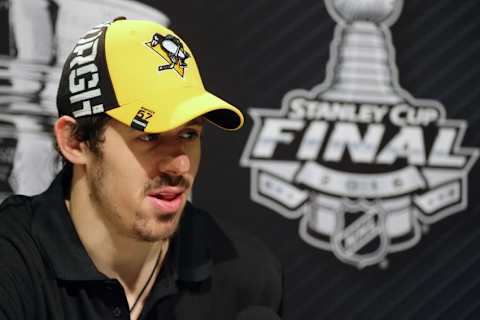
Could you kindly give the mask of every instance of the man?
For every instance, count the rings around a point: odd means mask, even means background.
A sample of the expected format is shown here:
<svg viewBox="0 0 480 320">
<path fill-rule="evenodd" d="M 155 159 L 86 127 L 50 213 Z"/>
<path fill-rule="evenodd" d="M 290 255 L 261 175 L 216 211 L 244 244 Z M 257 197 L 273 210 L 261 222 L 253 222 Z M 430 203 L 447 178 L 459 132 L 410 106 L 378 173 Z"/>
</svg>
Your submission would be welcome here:
<svg viewBox="0 0 480 320">
<path fill-rule="evenodd" d="M 187 200 L 197 172 L 200 159 L 200 139 L 204 123 L 208 122 L 226 130 L 238 130 L 244 122 L 240 110 L 204 90 L 192 52 L 173 32 L 155 23 L 119 18 L 112 22 L 95 27 L 77 43 L 65 64 L 60 82 L 57 100 L 59 116 L 54 129 L 58 148 L 66 165 L 47 191 L 35 197 L 14 196 L 6 200 L 0 208 L 0 320 L 15 320 L 28 319 L 46 320 L 69 319 L 234 319 L 239 312 L 251 305 L 262 305 L 278 311 L 281 304 L 281 273 L 279 264 L 259 242 L 221 224 L 207 213 L 192 206 Z"/>
</svg>

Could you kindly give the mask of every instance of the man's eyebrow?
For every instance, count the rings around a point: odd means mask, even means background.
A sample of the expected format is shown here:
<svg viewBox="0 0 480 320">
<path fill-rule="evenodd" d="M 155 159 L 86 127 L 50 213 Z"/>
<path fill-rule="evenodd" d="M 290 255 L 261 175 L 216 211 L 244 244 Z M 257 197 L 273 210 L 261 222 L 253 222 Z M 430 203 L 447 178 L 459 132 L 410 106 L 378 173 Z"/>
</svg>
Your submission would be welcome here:
<svg viewBox="0 0 480 320">
<path fill-rule="evenodd" d="M 198 117 L 190 121 L 185 124 L 186 126 L 193 125 L 203 125 L 205 123 L 205 119 L 202 117 Z"/>
</svg>

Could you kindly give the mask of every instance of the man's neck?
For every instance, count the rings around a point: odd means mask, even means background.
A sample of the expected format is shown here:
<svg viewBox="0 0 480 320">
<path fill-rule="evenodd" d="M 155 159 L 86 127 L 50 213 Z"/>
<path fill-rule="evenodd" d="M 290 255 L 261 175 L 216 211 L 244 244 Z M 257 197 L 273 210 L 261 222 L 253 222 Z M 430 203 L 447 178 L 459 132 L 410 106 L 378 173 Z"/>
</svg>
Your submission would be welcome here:
<svg viewBox="0 0 480 320">
<path fill-rule="evenodd" d="M 156 242 L 147 242 L 122 235 L 106 218 L 105 213 L 92 203 L 85 177 L 76 177 L 74 172 L 71 189 L 70 198 L 66 203 L 79 237 L 87 252 L 97 269 L 108 277 L 118 279 L 123 286 L 128 296 L 134 296 L 143 286 L 154 269 L 160 255 L 160 266 L 168 248 L 168 239 Z"/>
</svg>

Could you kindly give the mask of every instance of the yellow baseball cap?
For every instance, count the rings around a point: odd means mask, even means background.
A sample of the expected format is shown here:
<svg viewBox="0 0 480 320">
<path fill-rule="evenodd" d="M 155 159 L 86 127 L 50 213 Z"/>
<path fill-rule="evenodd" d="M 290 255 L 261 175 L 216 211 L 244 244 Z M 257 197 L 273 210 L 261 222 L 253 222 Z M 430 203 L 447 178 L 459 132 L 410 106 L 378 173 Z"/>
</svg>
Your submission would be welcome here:
<svg viewBox="0 0 480 320">
<path fill-rule="evenodd" d="M 70 115 L 77 118 L 103 113 L 133 128 L 150 133 L 158 133 L 173 129 L 201 116 L 225 130 L 236 130 L 242 127 L 244 118 L 240 110 L 227 102 L 208 92 L 204 87 L 193 54 L 184 41 L 169 29 L 154 22 L 141 20 L 128 20 L 124 18 L 118 18 L 113 21 L 95 27 L 78 41 L 65 63 L 60 81 L 57 97 L 57 106 L 59 115 Z"/>
</svg>

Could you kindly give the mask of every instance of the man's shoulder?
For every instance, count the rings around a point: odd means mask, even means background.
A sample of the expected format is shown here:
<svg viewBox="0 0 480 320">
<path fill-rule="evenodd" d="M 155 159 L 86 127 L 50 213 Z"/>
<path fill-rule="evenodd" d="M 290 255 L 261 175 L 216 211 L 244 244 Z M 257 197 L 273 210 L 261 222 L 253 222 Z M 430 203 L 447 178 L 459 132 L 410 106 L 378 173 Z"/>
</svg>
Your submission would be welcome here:
<svg viewBox="0 0 480 320">
<path fill-rule="evenodd" d="M 32 219 L 31 200 L 32 198 L 27 196 L 21 195 L 12 195 L 4 200 L 0 205 L 0 233 L 4 236 L 11 234 L 17 234 L 22 231 L 28 231 L 30 228 Z"/>
<path fill-rule="evenodd" d="M 32 215 L 30 203 L 31 197 L 19 195 L 13 195 L 4 200 L 0 205 L 0 257 L 9 257 L 6 259 L 0 259 L 0 277 L 4 283 L 7 279 L 18 279 L 17 283 L 24 282 L 19 280 L 26 277 L 28 273 L 28 261 L 38 256 L 37 247 L 32 235 Z"/>
<path fill-rule="evenodd" d="M 34 232 L 34 222 L 35 210 L 32 202 L 36 198 L 22 195 L 12 195 L 0 204 L 0 257 L 8 257 L 8 259 L 0 259 L 0 266 L 9 269 L 16 274 L 24 274 L 29 268 L 38 269 L 42 263 L 41 253 Z"/>
<path fill-rule="evenodd" d="M 270 306 L 277 311 L 281 303 L 283 291 L 283 272 L 281 264 L 277 258 L 264 242 L 257 237 L 242 230 L 226 220 L 210 214 L 204 213 L 208 216 L 209 222 L 209 238 L 213 265 L 213 277 L 222 282 L 222 286 L 234 288 L 245 297 L 252 299 L 246 304 L 256 304 Z"/>
<path fill-rule="evenodd" d="M 42 272 L 44 271 L 43 260 L 32 231 L 33 212 L 31 202 L 33 197 L 15 195 L 8 198 L 0 204 L 0 304 L 4 304 L 5 309 L 7 313 L 11 312 L 12 318 L 30 319 L 34 317 L 35 303 L 42 297 L 43 291 L 41 291 L 42 286 L 39 281 L 43 278 Z"/>
<path fill-rule="evenodd" d="M 229 239 L 236 255 L 236 257 L 242 264 L 251 262 L 255 263 L 262 262 L 264 266 L 268 266 L 272 268 L 278 268 L 280 271 L 280 263 L 269 247 L 258 237 L 236 226 L 226 219 L 223 219 L 217 216 L 210 215 L 210 220 L 216 225 L 217 231 L 211 233 L 213 248 L 220 246 L 220 242 L 215 240 L 221 240 L 217 237 L 223 236 Z"/>
<path fill-rule="evenodd" d="M 10 257 L 7 259 L 1 259 L 0 263 L 3 267 L 12 265 L 15 267 L 23 261 L 30 258 L 37 250 L 37 246 L 34 239 L 32 229 L 33 213 L 31 207 L 31 197 L 19 195 L 14 195 L 9 197 L 0 204 L 0 255 Z"/>
<path fill-rule="evenodd" d="M 244 262 L 247 260 L 262 261 L 275 267 L 280 268 L 280 264 L 278 260 L 264 242 L 257 237 L 236 226 L 228 220 L 202 209 L 191 207 L 200 217 L 192 222 L 198 224 L 202 223 L 211 252 L 213 263 L 219 263 L 230 260 L 241 260 L 238 262 Z"/>
</svg>

